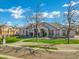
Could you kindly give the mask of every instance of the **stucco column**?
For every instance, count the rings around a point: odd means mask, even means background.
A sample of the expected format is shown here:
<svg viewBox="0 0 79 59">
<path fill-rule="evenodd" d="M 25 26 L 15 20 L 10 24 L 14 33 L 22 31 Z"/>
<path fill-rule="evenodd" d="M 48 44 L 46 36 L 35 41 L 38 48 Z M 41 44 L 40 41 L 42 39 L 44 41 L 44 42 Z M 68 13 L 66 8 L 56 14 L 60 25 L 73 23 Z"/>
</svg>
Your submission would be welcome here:
<svg viewBox="0 0 79 59">
<path fill-rule="evenodd" d="M 53 37 L 56 37 L 56 33 L 57 35 L 56 30 L 57 29 L 53 30 Z"/>
<path fill-rule="evenodd" d="M 29 33 L 29 29 L 28 32 L 28 37 L 30 37 Z"/>
<path fill-rule="evenodd" d="M 45 32 L 47 32 L 47 37 L 49 37 L 49 29 Z"/>
<path fill-rule="evenodd" d="M 34 29 L 33 32 L 32 31 L 33 34 L 33 38 L 34 36 Z"/>
</svg>

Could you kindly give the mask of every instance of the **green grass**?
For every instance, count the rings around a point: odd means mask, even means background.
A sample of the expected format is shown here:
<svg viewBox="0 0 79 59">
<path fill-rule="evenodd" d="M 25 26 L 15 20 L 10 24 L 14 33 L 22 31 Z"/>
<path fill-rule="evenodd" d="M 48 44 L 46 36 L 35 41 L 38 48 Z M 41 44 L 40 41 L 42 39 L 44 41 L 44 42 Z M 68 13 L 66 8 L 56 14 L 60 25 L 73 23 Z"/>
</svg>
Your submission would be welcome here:
<svg viewBox="0 0 79 59">
<path fill-rule="evenodd" d="M 39 39 L 31 38 L 32 39 L 27 39 L 22 42 L 32 42 L 43 43 L 47 43 L 60 44 L 67 44 L 68 41 L 62 38 L 60 39 L 41 39 L 37 38 Z M 79 44 L 79 40 L 77 39 L 78 40 L 74 39 L 75 40 L 71 39 L 70 42 L 70 44 Z"/>
<path fill-rule="evenodd" d="M 16 37 L 16 36 L 9 36 L 5 38 L 7 43 L 12 43 L 17 42 L 21 39 Z M 1 39 L 0 37 L 0 41 L 1 43 Z"/>
<path fill-rule="evenodd" d="M 38 46 L 28 45 L 30 46 L 25 45 L 22 47 L 26 47 L 37 48 L 48 49 L 57 50 L 59 49 L 51 47 L 45 46 Z"/>
<path fill-rule="evenodd" d="M 0 57 L 0 59 L 7 59 L 9 58 Z"/>
<path fill-rule="evenodd" d="M 9 36 L 5 38 L 7 43 L 14 43 L 20 41 L 20 40 L 23 40 L 23 42 L 52 43 L 52 44 L 67 44 L 67 40 L 64 39 L 64 38 L 58 38 L 58 39 L 45 39 L 45 38 L 21 38 L 17 36 Z M 79 44 L 79 40 L 78 39 L 76 40 L 75 38 L 74 40 L 70 40 L 70 44 Z M 0 41 L 1 42 L 1 40 Z M 1 39 L 1 38 L 0 38 Z"/>
</svg>

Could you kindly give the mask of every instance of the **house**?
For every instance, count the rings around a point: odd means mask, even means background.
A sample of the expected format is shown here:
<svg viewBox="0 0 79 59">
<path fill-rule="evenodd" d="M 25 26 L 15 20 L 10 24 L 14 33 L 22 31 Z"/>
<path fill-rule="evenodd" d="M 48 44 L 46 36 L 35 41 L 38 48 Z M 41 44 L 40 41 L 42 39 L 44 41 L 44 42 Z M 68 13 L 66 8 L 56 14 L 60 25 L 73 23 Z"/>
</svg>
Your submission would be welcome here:
<svg viewBox="0 0 79 59">
<path fill-rule="evenodd" d="M 39 28 L 37 29 L 36 30 L 36 25 L 34 24 L 30 24 L 27 26 L 21 27 L 19 33 L 18 34 L 23 36 L 30 37 L 35 37 L 37 35 L 39 37 L 65 37 L 66 30 L 65 29 L 63 25 L 55 23 L 49 23 L 41 22 L 43 23 L 39 23 L 37 27 Z M 37 30 L 37 34 L 36 32 Z"/>
<path fill-rule="evenodd" d="M 0 36 L 6 35 L 4 36 L 15 35 L 17 31 L 17 29 L 15 27 L 4 24 L 0 25 Z"/>
<path fill-rule="evenodd" d="M 79 35 L 79 25 L 76 25 L 76 35 Z"/>
</svg>

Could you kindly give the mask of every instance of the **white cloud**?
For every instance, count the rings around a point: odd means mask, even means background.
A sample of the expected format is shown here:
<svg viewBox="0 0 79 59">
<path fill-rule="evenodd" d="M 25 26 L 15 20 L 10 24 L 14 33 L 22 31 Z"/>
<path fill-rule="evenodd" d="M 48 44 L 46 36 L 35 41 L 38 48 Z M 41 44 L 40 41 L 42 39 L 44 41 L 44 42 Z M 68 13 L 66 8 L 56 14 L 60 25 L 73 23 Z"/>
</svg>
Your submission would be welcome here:
<svg viewBox="0 0 79 59">
<path fill-rule="evenodd" d="M 73 16 L 79 18 L 79 10 L 73 10 L 72 12 Z"/>
<path fill-rule="evenodd" d="M 77 24 L 79 23 L 79 10 L 74 10 L 70 12 L 70 16 L 72 20 L 72 23 Z M 68 13 L 68 12 L 66 10 L 64 13 L 66 17 Z M 66 21 L 67 23 L 67 20 Z"/>
<path fill-rule="evenodd" d="M 0 9 L 0 12 L 4 12 L 5 10 L 4 9 Z"/>
<path fill-rule="evenodd" d="M 76 16 L 77 15 L 79 15 L 79 10 L 72 10 L 70 13 Z M 63 13 L 66 15 L 69 13 L 66 11 Z"/>
<path fill-rule="evenodd" d="M 26 17 L 22 14 L 27 11 L 27 12 L 32 10 L 30 8 L 24 9 L 23 10 L 21 6 L 17 6 L 19 7 L 13 7 L 9 9 L 0 9 L 0 12 L 10 12 L 12 17 L 16 18 L 14 19 L 24 18 Z M 60 16 L 60 11 L 54 11 L 50 12 L 41 12 L 37 13 L 37 17 L 40 18 L 55 18 Z M 36 13 L 34 12 L 32 17 L 36 18 Z M 43 4 L 40 5 L 43 6 Z"/>
<path fill-rule="evenodd" d="M 37 13 L 34 12 L 32 17 L 34 18 L 38 17 L 36 18 L 42 18 L 43 16 L 43 14 L 41 12 Z"/>
<path fill-rule="evenodd" d="M 44 12 L 42 13 L 43 17 L 47 17 L 48 15 L 48 13 L 46 12 Z"/>
<path fill-rule="evenodd" d="M 19 7 L 14 7 L 10 9 L 7 10 L 13 14 L 10 15 L 17 19 L 20 18 L 24 17 L 21 15 L 25 12 L 24 11 L 21 6 L 17 6 Z"/>
<path fill-rule="evenodd" d="M 69 4 L 64 4 L 63 7 L 65 7 L 69 6 Z"/>
<path fill-rule="evenodd" d="M 48 14 L 48 18 L 53 18 L 61 16 L 60 15 L 60 11 L 54 11 Z"/>
<path fill-rule="evenodd" d="M 59 11 L 53 11 L 51 12 L 43 12 L 37 13 L 37 17 L 40 18 L 54 18 L 59 17 L 61 12 Z M 36 17 L 36 13 L 33 13 L 33 17 L 35 18 Z"/>
<path fill-rule="evenodd" d="M 72 6 L 79 4 L 79 2 L 77 2 L 71 1 L 70 4 L 64 4 L 63 7 L 67 7 L 71 5 Z"/>
<path fill-rule="evenodd" d="M 9 9 L 0 9 L 0 12 L 10 12 L 12 17 L 16 18 L 16 19 L 24 17 L 22 14 L 24 13 L 24 8 L 23 10 L 21 6 L 17 6 L 19 7 L 13 7 Z"/>
</svg>

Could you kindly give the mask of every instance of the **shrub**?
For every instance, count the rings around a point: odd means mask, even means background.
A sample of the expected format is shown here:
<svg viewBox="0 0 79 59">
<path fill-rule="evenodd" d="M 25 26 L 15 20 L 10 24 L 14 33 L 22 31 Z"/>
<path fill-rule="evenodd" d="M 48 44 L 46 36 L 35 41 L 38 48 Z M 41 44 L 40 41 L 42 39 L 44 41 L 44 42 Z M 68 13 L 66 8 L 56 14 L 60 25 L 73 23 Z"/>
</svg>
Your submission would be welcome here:
<svg viewBox="0 0 79 59">
<path fill-rule="evenodd" d="M 6 42 L 9 43 L 13 43 L 19 41 L 21 39 L 19 39 L 15 36 L 9 36 L 7 37 L 6 38 Z"/>
</svg>

